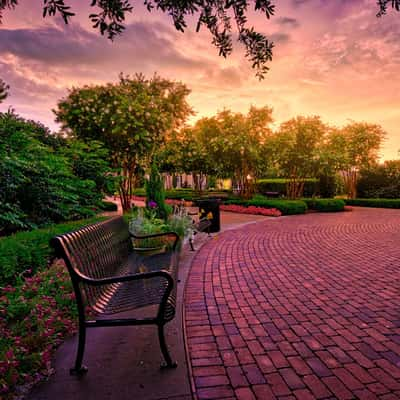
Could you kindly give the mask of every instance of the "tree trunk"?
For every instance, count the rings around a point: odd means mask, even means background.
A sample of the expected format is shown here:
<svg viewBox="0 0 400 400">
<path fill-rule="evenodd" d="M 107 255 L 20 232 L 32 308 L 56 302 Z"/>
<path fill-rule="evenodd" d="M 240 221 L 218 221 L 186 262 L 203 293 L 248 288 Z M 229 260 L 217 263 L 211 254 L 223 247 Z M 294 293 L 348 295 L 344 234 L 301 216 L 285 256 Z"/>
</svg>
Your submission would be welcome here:
<svg viewBox="0 0 400 400">
<path fill-rule="evenodd" d="M 357 194 L 357 186 L 358 174 L 356 170 L 348 170 L 343 172 L 342 177 L 343 175 L 344 183 L 345 187 L 348 198 L 353 199 L 355 199 Z"/>
</svg>

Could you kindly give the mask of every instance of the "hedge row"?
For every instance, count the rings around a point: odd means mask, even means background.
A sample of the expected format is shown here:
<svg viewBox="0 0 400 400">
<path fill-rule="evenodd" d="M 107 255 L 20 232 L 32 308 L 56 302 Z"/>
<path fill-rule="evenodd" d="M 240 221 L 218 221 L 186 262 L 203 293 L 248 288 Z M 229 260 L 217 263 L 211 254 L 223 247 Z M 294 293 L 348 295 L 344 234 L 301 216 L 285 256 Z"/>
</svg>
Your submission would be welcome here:
<svg viewBox="0 0 400 400">
<path fill-rule="evenodd" d="M 342 211 L 344 210 L 345 204 L 344 200 L 338 199 L 303 199 L 303 200 L 307 205 L 309 209 L 315 210 L 321 212 L 335 212 Z"/>
<path fill-rule="evenodd" d="M 400 207 L 400 199 L 346 199 L 345 202 L 347 205 L 354 206 L 372 207 L 379 208 L 388 208 L 399 209 Z"/>
<path fill-rule="evenodd" d="M 288 180 L 286 179 L 281 179 L 275 178 L 273 179 L 258 179 L 256 186 L 256 191 L 261 194 L 265 194 L 269 192 L 273 192 L 277 193 L 282 197 L 286 196 L 286 187 Z M 305 182 L 303 195 L 306 197 L 310 197 L 314 195 L 318 192 L 318 187 L 319 181 L 316 179 L 306 179 Z"/>
<path fill-rule="evenodd" d="M 165 191 L 165 195 L 166 199 L 176 200 L 180 200 L 182 199 L 190 201 L 200 197 L 199 193 L 192 189 L 188 188 L 183 188 L 181 189 L 174 189 Z M 230 193 L 229 191 L 223 191 L 209 190 L 202 193 L 201 197 L 229 197 Z M 134 195 L 144 197 L 146 196 L 145 190 L 143 188 L 139 188 L 134 190 Z"/>
<path fill-rule="evenodd" d="M 281 211 L 282 215 L 287 215 L 302 214 L 306 212 L 307 206 L 305 202 L 300 200 L 274 200 L 264 199 L 254 198 L 256 199 L 247 200 L 233 199 L 225 201 L 224 204 L 233 204 L 247 206 L 252 206 L 268 208 L 275 208 Z"/>
<path fill-rule="evenodd" d="M 93 218 L 54 225 L 47 228 L 43 228 L 25 232 L 19 232 L 13 235 L 0 238 L 0 286 L 11 284 L 15 284 L 18 277 L 26 271 L 30 270 L 29 275 L 33 275 L 36 271 L 46 267 L 54 256 L 53 250 L 49 245 L 49 241 L 53 236 L 77 229 L 85 225 L 106 219 L 103 217 L 93 217 Z"/>
</svg>

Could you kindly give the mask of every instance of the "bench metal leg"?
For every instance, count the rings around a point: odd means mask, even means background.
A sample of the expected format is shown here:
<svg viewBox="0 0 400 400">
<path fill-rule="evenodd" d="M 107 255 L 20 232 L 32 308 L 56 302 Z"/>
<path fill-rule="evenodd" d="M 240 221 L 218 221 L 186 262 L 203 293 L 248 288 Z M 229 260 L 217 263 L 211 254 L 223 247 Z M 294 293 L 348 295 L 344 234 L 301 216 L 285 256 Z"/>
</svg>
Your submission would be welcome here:
<svg viewBox="0 0 400 400">
<path fill-rule="evenodd" d="M 85 374 L 88 370 L 86 366 L 82 365 L 83 357 L 85 348 L 86 332 L 86 328 L 84 322 L 79 321 L 79 338 L 77 354 L 75 363 L 75 367 L 70 369 L 70 374 L 73 375 L 81 376 Z"/>
<path fill-rule="evenodd" d="M 165 360 L 165 365 L 164 362 L 161 366 L 161 368 L 176 368 L 177 366 L 177 362 L 172 360 L 168 350 L 168 348 L 166 344 L 164 332 L 164 325 L 158 325 L 158 333 L 161 351 Z"/>
</svg>

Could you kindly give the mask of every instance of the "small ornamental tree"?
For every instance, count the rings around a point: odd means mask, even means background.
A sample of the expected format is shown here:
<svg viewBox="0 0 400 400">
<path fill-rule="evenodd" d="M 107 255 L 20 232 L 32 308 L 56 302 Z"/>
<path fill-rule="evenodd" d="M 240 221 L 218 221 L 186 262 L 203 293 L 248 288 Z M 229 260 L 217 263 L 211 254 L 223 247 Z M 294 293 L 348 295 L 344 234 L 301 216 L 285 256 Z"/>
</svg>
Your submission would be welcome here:
<svg viewBox="0 0 400 400">
<path fill-rule="evenodd" d="M 167 206 L 165 202 L 165 194 L 162 176 L 160 174 L 157 166 L 154 160 L 151 165 L 150 173 L 149 178 L 145 183 L 146 199 L 146 206 L 151 209 L 154 209 L 157 217 L 163 219 L 167 219 L 168 213 Z"/>
<path fill-rule="evenodd" d="M 111 164 L 120 180 L 118 188 L 123 210 L 129 210 L 134 187 L 137 183 L 141 171 L 147 167 L 154 153 L 165 141 L 169 134 L 183 124 L 192 111 L 186 100 L 189 91 L 184 84 L 163 79 L 156 75 L 147 80 L 143 75 L 139 74 L 132 78 L 121 75 L 118 83 L 98 86 L 86 86 L 72 89 L 67 97 L 58 102 L 58 108 L 55 112 L 58 121 L 62 123 L 62 130 L 69 135 L 86 141 L 97 140 L 103 143 L 110 153 Z"/>
</svg>

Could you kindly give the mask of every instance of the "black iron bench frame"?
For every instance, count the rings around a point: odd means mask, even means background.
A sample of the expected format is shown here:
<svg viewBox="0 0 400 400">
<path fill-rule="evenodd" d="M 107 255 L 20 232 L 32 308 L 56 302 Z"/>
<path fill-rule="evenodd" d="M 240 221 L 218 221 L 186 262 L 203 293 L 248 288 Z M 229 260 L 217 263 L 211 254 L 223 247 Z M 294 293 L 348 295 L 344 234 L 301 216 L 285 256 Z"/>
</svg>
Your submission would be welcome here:
<svg viewBox="0 0 400 400">
<path fill-rule="evenodd" d="M 175 232 L 168 232 L 156 234 L 138 236 L 130 232 L 127 225 L 122 217 L 117 217 L 81 228 L 75 231 L 54 237 L 50 242 L 56 253 L 57 257 L 63 259 L 68 269 L 74 290 L 78 313 L 79 331 L 78 336 L 79 340 L 74 368 L 69 369 L 71 375 L 82 375 L 86 373 L 88 368 L 82 364 L 85 349 L 86 335 L 86 328 L 120 326 L 143 325 L 157 325 L 160 346 L 165 362 L 161 367 L 175 368 L 177 364 L 171 357 L 165 340 L 164 329 L 165 324 L 173 319 L 175 315 L 175 303 L 178 262 L 179 254 L 176 254 L 176 265 L 172 266 L 174 271 L 169 271 L 167 267 L 155 271 L 135 273 L 130 273 L 105 277 L 91 277 L 84 273 L 76 263 L 76 260 L 90 259 L 90 264 L 95 265 L 101 261 L 90 254 L 79 254 L 80 249 L 90 247 L 90 236 L 98 230 L 99 239 L 105 243 L 107 239 L 104 234 L 113 236 L 113 225 L 121 229 L 125 226 L 127 230 L 126 234 L 132 247 L 131 239 L 144 239 L 160 237 L 172 237 L 174 240 L 169 251 L 177 253 L 179 237 Z M 155 278 L 164 279 L 164 286 L 159 289 L 164 290 L 156 316 L 152 318 L 97 318 L 87 321 L 86 304 L 85 298 L 89 293 L 81 289 L 83 285 L 88 288 L 99 289 L 113 285 L 117 286 L 136 281 L 147 281 Z M 131 309 L 139 308 L 132 304 Z M 104 297 L 100 300 L 104 303 Z"/>
</svg>

